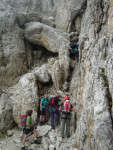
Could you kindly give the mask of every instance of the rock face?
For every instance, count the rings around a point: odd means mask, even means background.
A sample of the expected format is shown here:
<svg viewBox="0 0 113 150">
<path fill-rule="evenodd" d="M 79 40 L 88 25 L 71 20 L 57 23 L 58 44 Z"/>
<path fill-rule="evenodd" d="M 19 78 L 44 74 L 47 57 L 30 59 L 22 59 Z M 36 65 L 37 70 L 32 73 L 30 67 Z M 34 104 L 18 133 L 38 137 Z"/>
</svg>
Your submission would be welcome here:
<svg viewBox="0 0 113 150">
<path fill-rule="evenodd" d="M 12 107 L 13 109 L 12 104 L 11 96 L 12 96 L 11 90 L 7 90 L 9 91 L 2 91 L 2 94 L 0 98 L 0 137 L 1 137 L 3 132 L 4 134 L 7 130 L 8 129 L 13 127 L 13 122 L 12 115 L 13 117 L 12 112 L 13 114 Z"/>
<path fill-rule="evenodd" d="M 60 31 L 62 30 L 55 29 L 51 27 L 50 27 L 47 25 L 41 24 L 43 23 L 34 22 L 32 23 L 30 23 L 26 24 L 25 33 L 25 35 L 24 33 L 26 39 L 31 42 L 35 44 L 38 44 L 43 46 L 50 51 L 58 53 L 60 49 L 60 48 L 63 44 L 65 47 L 66 43 L 70 42 L 66 39 L 66 35 L 67 37 L 67 39 L 69 35 L 64 32 Z"/>
<path fill-rule="evenodd" d="M 81 23 L 81 30 L 79 38 L 80 38 L 81 48 L 80 47 L 81 55 L 81 59 L 80 72 L 78 72 L 78 75 L 81 74 L 81 79 L 78 78 L 80 82 L 78 88 L 77 73 L 76 69 L 74 72 L 76 73 L 74 85 L 72 82 L 71 86 L 77 87 L 77 91 L 73 91 L 73 95 L 77 95 L 78 103 L 83 105 L 79 111 L 77 112 L 78 116 L 77 120 L 79 120 L 77 124 L 79 125 L 76 131 L 77 131 L 76 134 L 77 138 L 79 144 L 80 141 L 80 148 L 83 149 L 112 149 L 113 143 L 112 144 L 113 135 L 109 134 L 112 132 L 113 126 L 112 109 L 112 105 L 111 107 L 112 101 L 111 86 L 111 82 L 108 81 L 112 78 L 112 74 L 108 76 L 109 60 L 111 56 L 112 59 L 112 53 L 109 58 L 109 56 L 111 49 L 110 40 L 111 42 L 112 34 L 110 38 L 107 32 L 108 28 L 107 23 L 107 15 L 108 5 L 111 5 L 104 1 L 101 5 L 103 6 L 103 12 L 100 6 L 98 10 L 97 8 L 92 6 L 99 6 L 100 2 L 101 1 L 89 1 L 87 4 L 87 9 L 84 16 L 83 20 Z M 99 22 L 97 23 L 91 23 L 97 21 Z M 102 12 L 99 15 L 98 12 Z M 88 7 L 92 7 L 92 10 L 90 8 Z M 94 13 L 93 10 L 94 10 L 96 11 Z M 88 14 L 92 14 L 93 15 L 88 15 Z M 74 80 L 73 78 L 72 81 Z M 109 144 L 109 148 L 108 147 Z"/>
<path fill-rule="evenodd" d="M 25 47 L 23 39 L 23 35 L 22 30 L 17 26 L 17 22 L 15 25 L 15 18 L 14 14 L 9 13 L 5 12 L 2 12 L 0 17 L 2 21 L 1 25 L 2 29 L 1 27 L 0 37 L 1 35 L 0 42 L 0 55 L 1 53 L 0 60 L 0 75 L 1 73 L 0 79 L 1 87 L 5 88 L 6 87 L 12 85 L 13 85 L 17 82 L 16 78 L 21 75 L 25 73 L 26 73 L 27 69 L 27 61 L 26 56 Z M 4 18 L 6 19 L 3 19 Z"/>
<path fill-rule="evenodd" d="M 59 134 L 60 130 L 54 132 L 54 136 L 52 136 L 52 132 L 48 133 L 48 137 L 44 136 L 43 141 L 45 144 L 40 149 L 68 149 L 66 148 L 85 150 L 112 150 L 113 148 L 113 89 L 113 12 L 113 4 L 112 0 L 88 0 L 90 1 L 82 0 L 37 0 L 1 0 L 0 3 L 0 137 L 9 129 L 13 127 L 14 121 L 19 121 L 19 117 L 29 109 L 33 109 L 33 122 L 36 123 L 38 118 L 38 113 L 37 109 L 40 92 L 51 91 L 49 96 L 59 91 L 63 95 L 69 94 L 70 98 L 77 104 L 75 110 L 77 111 L 72 114 L 71 127 L 71 131 L 72 135 L 69 140 L 62 140 Z M 71 60 L 69 56 L 69 52 L 67 49 L 70 40 L 69 36 L 73 39 L 79 39 L 79 63 L 77 64 L 75 60 Z M 31 149 L 39 149 L 33 145 L 32 144 Z"/>
</svg>

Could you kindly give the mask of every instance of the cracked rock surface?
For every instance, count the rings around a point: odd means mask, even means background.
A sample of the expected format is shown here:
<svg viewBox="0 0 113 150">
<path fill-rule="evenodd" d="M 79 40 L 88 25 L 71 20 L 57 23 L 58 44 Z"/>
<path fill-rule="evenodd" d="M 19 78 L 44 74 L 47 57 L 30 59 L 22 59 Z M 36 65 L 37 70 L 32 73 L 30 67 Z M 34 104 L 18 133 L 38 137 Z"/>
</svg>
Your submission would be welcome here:
<svg viewBox="0 0 113 150">
<path fill-rule="evenodd" d="M 15 122 L 20 122 L 20 116 L 26 112 L 26 110 L 31 109 L 33 110 L 33 123 L 36 124 L 39 131 L 39 134 L 42 138 L 42 144 L 38 145 L 32 143 L 33 138 L 31 134 L 26 143 L 29 149 L 36 150 L 38 149 L 43 150 L 52 150 L 56 149 L 61 150 L 112 150 L 113 148 L 113 4 L 112 0 L 42 0 L 0 0 L 0 139 L 0 150 L 16 149 L 20 149 L 22 137 L 22 129 L 18 128 L 21 126 L 15 128 Z M 71 137 L 62 139 L 60 136 L 60 125 L 54 130 L 50 130 L 50 123 L 44 126 L 44 131 L 38 124 L 39 117 L 38 110 L 39 100 L 42 95 L 47 92 L 48 90 L 49 97 L 59 94 L 64 98 L 65 95 L 69 95 L 72 104 L 76 103 L 71 119 L 70 127 Z M 70 38 L 74 40 L 78 39 L 79 49 L 79 63 L 77 63 L 76 58 L 72 59 L 68 50 Z"/>
</svg>

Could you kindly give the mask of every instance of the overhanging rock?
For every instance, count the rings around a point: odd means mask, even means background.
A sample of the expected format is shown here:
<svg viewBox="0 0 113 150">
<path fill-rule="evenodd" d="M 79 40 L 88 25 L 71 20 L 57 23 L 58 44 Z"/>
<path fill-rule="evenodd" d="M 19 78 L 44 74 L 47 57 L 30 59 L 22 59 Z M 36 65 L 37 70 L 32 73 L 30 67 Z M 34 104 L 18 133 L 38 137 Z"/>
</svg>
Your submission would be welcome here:
<svg viewBox="0 0 113 150">
<path fill-rule="evenodd" d="M 55 53 L 59 53 L 60 47 L 63 45 L 67 45 L 69 43 L 68 36 L 69 38 L 69 34 L 60 30 L 56 29 L 44 24 L 37 22 L 33 22 L 26 24 L 25 33 L 25 38 L 29 41 L 35 44 L 41 45 L 48 49 L 50 51 Z"/>
</svg>

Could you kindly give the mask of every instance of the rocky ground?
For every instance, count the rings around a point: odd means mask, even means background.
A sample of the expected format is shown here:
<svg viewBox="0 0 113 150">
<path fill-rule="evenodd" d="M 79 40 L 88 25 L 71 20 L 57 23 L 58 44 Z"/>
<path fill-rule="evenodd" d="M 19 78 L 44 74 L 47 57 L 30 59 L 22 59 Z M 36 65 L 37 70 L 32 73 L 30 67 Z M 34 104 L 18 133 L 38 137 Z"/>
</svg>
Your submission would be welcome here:
<svg viewBox="0 0 113 150">
<path fill-rule="evenodd" d="M 79 150 L 76 147 L 76 141 L 75 137 L 71 134 L 72 136 L 69 138 L 66 137 L 62 139 L 62 137 L 60 135 L 60 125 L 58 126 L 56 126 L 55 130 L 51 129 L 51 126 L 49 125 L 45 125 L 41 126 L 39 125 L 37 126 L 38 134 L 38 140 L 41 140 L 41 144 L 33 144 L 33 135 L 31 135 L 28 137 L 25 145 L 28 147 L 28 150 L 39 150 L 37 149 L 44 150 L 62 150 Z M 20 150 L 21 148 L 21 143 L 23 135 L 22 131 L 22 127 L 20 130 L 17 126 L 15 129 L 7 131 L 7 135 L 2 139 L 0 139 L 0 150 Z M 46 123 L 49 124 L 51 123 Z"/>
</svg>

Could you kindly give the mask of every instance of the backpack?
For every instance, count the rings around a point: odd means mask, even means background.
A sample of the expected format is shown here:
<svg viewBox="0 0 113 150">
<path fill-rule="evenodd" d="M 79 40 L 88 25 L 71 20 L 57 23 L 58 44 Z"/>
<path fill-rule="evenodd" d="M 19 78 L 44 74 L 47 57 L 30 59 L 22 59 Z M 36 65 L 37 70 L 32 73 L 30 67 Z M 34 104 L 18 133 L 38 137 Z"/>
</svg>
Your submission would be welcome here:
<svg viewBox="0 0 113 150">
<path fill-rule="evenodd" d="M 49 107 L 59 107 L 59 105 L 57 101 L 57 98 L 56 97 L 52 97 L 52 99 L 51 97 L 48 103 Z"/>
<path fill-rule="evenodd" d="M 74 48 L 70 51 L 73 53 L 79 52 L 78 51 L 78 49 L 76 48 Z"/>
<path fill-rule="evenodd" d="M 48 99 L 46 100 L 45 101 L 45 97 L 42 103 L 43 106 L 47 106 L 49 101 Z"/>
<path fill-rule="evenodd" d="M 77 42 L 72 42 L 74 41 L 70 42 L 69 46 L 72 48 L 75 48 L 77 46 L 76 43 Z"/>
<path fill-rule="evenodd" d="M 27 115 L 22 115 L 21 118 L 21 124 L 24 128 L 26 125 L 26 121 Z"/>
<path fill-rule="evenodd" d="M 72 41 L 72 43 L 71 41 L 69 45 L 73 50 L 74 52 L 78 52 L 78 46 L 79 46 L 76 42 Z"/>
<path fill-rule="evenodd" d="M 63 110 L 62 111 L 66 112 L 70 112 L 71 106 L 71 105 L 69 100 L 65 100 L 63 107 Z"/>
</svg>

